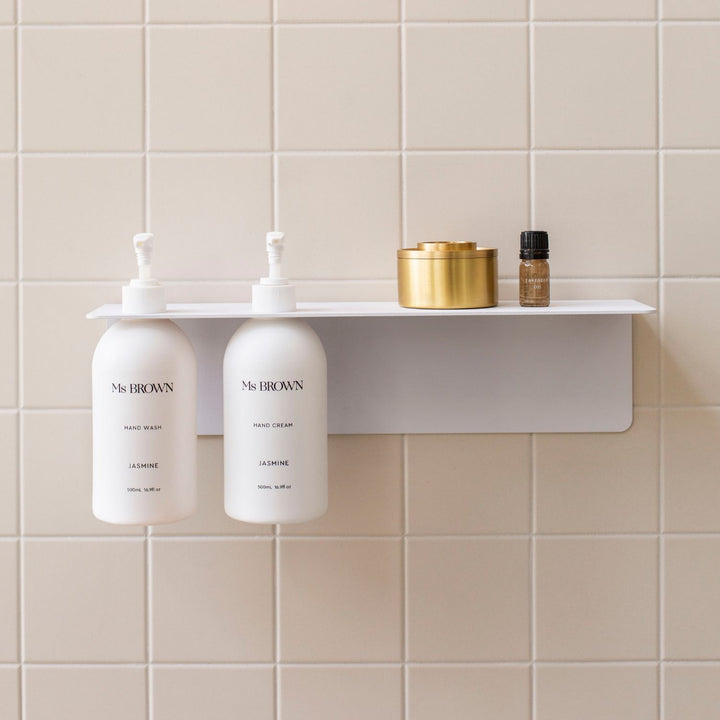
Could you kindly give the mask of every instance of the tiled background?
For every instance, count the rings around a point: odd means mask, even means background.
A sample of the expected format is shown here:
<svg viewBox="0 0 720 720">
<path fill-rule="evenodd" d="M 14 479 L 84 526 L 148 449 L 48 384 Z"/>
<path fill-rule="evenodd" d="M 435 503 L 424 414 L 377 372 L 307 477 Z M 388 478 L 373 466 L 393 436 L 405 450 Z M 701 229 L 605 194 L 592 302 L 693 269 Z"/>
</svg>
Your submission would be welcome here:
<svg viewBox="0 0 720 720">
<path fill-rule="evenodd" d="M 712 720 L 720 701 L 720 4 L 711 0 L 445 0 L 263 0 L 22 0 L 0 0 L 0 610 L 0 717 L 6 720 L 368 720 Z M 471 239 L 500 248 L 503 297 L 514 298 L 518 233 L 531 225 L 551 231 L 554 298 L 631 297 L 659 307 L 659 313 L 635 322 L 635 424 L 623 435 L 333 437 L 330 442 L 331 510 L 323 520 L 291 528 L 242 526 L 222 513 L 222 439 L 200 439 L 200 510 L 192 520 L 148 532 L 102 525 L 90 516 L 90 355 L 103 327 L 83 318 L 88 309 L 118 298 L 120 283 L 134 272 L 130 235 L 147 227 L 158 235 L 157 272 L 169 280 L 173 300 L 247 299 L 249 282 L 264 269 L 263 233 L 275 225 L 288 233 L 288 267 L 305 299 L 392 299 L 395 248 L 427 239 Z"/>
</svg>

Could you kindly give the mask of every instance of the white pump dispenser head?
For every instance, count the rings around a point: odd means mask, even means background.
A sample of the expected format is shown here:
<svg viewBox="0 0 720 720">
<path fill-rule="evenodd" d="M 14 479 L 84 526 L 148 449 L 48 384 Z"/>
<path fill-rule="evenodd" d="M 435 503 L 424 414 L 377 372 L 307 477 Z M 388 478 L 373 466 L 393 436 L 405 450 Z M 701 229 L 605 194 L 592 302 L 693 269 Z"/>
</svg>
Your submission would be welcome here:
<svg viewBox="0 0 720 720">
<path fill-rule="evenodd" d="M 288 283 L 287 278 L 283 277 L 281 260 L 284 247 L 284 232 L 269 232 L 266 236 L 266 247 L 268 255 L 269 269 L 268 277 L 261 278 L 260 283 L 252 286 L 252 301 L 253 311 L 261 313 L 276 313 L 292 311 L 296 309 L 295 286 Z"/>
<path fill-rule="evenodd" d="M 153 246 L 153 235 L 148 232 L 134 235 L 133 242 L 137 259 L 139 277 L 136 279 L 132 279 L 129 285 L 122 287 L 122 305 L 123 313 L 134 314 L 151 314 L 166 311 L 166 306 L 164 289 L 158 281 L 152 278 L 151 261 Z"/>
</svg>

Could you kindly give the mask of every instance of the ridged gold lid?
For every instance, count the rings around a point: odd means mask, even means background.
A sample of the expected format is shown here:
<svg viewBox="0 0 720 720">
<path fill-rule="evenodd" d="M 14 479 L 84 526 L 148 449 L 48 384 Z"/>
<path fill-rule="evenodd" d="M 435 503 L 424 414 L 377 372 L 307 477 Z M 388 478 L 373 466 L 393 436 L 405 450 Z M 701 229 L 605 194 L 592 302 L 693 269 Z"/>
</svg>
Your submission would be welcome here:
<svg viewBox="0 0 720 720">
<path fill-rule="evenodd" d="M 405 248 L 397 251 L 397 258 L 434 260 L 439 259 L 461 259 L 497 257 L 497 248 L 477 247 L 476 242 L 444 241 L 422 242 L 415 248 Z"/>
</svg>

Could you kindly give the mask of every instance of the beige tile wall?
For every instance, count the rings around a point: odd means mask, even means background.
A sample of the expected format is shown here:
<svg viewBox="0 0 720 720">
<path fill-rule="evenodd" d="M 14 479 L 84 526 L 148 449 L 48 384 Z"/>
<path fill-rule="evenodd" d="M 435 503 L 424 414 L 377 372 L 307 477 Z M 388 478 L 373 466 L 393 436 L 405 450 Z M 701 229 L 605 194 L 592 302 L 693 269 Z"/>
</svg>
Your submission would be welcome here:
<svg viewBox="0 0 720 720">
<path fill-rule="evenodd" d="M 720 4 L 711 0 L 0 0 L 0 719 L 5 720 L 438 720 L 715 720 L 720 701 Z M 92 307 L 118 299 L 120 283 L 134 271 L 129 236 L 145 227 L 158 235 L 157 267 L 175 301 L 248 299 L 250 281 L 264 268 L 263 232 L 276 224 L 289 234 L 287 265 L 304 300 L 393 299 L 396 248 L 432 239 L 471 239 L 500 248 L 501 293 L 514 299 L 518 232 L 533 225 L 551 231 L 554 298 L 631 297 L 659 307 L 659 314 L 634 320 L 635 423 L 623 434 L 332 437 L 330 441 L 330 512 L 319 521 L 293 527 L 245 526 L 224 516 L 221 437 L 199 439 L 200 506 L 194 518 L 163 528 L 114 528 L 90 515 L 90 356 L 104 327 L 83 318 Z"/>
</svg>

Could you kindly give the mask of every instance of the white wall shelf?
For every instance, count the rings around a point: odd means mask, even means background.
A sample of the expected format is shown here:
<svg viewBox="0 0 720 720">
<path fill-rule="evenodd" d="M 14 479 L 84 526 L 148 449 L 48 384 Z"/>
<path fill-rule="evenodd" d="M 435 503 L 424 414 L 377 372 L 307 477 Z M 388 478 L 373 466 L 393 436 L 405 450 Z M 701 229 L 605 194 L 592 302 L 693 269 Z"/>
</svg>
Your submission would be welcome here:
<svg viewBox="0 0 720 720">
<path fill-rule="evenodd" d="M 342 434 L 591 432 L 615 432 L 625 430 L 632 423 L 632 315 L 654 312 L 654 308 L 632 300 L 554 301 L 549 308 L 522 308 L 516 303 L 502 303 L 495 308 L 460 310 L 413 310 L 391 302 L 359 303 L 300 303 L 297 311 L 276 316 L 304 318 L 320 336 L 328 355 L 329 433 Z M 253 313 L 250 303 L 169 304 L 167 312 L 146 317 L 172 319 L 189 335 L 198 356 L 198 434 L 205 435 L 222 434 L 222 360 L 227 341 L 245 318 L 272 316 Z M 121 305 L 103 305 L 86 316 L 111 322 L 131 316 L 123 316 Z"/>
</svg>

